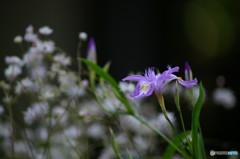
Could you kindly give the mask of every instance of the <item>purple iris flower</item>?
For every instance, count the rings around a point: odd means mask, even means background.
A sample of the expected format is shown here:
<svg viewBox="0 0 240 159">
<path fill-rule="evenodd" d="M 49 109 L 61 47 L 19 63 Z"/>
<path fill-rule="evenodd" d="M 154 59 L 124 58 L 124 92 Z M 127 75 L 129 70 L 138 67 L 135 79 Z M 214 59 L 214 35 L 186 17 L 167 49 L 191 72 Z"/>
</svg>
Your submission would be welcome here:
<svg viewBox="0 0 240 159">
<path fill-rule="evenodd" d="M 129 95 L 134 98 L 139 98 L 147 96 L 150 96 L 155 90 L 157 94 L 162 94 L 166 85 L 171 81 L 173 80 L 177 80 L 180 84 L 187 88 L 193 87 L 193 86 L 197 85 L 197 81 L 198 82 L 196 78 L 194 80 L 186 81 L 182 80 L 182 78 L 175 75 L 172 73 L 180 71 L 179 70 L 179 67 L 176 67 L 172 68 L 169 66 L 168 65 L 168 70 L 164 71 L 161 75 L 160 73 L 156 74 L 153 68 L 150 68 L 146 69 L 144 76 L 138 75 L 134 75 L 128 76 L 123 79 L 123 81 L 134 81 L 138 82 L 135 89 L 135 91 L 133 94 Z"/>
</svg>

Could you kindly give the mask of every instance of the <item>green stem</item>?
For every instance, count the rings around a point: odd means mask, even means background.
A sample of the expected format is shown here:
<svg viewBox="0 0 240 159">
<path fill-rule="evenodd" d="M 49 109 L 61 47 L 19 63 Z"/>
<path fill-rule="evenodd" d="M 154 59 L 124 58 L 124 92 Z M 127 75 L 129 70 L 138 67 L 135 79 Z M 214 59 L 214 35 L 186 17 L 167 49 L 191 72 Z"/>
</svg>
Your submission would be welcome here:
<svg viewBox="0 0 240 159">
<path fill-rule="evenodd" d="M 12 131 L 11 140 L 12 140 L 11 144 L 12 154 L 12 158 L 15 159 L 15 125 L 13 115 L 12 108 L 10 104 L 7 106 L 9 113 L 9 119 L 12 127 Z"/>
<path fill-rule="evenodd" d="M 150 125 L 148 123 L 138 116 L 134 114 L 131 115 L 144 125 L 153 131 L 166 141 L 166 142 L 176 149 L 183 157 L 187 159 L 190 158 L 186 152 L 181 150 L 178 146 L 173 143 L 170 139 L 161 132 L 156 129 Z"/>
<path fill-rule="evenodd" d="M 163 114 L 170 125 L 175 134 L 176 134 L 182 143 L 184 144 L 182 139 L 179 135 L 179 134 L 176 129 L 174 125 L 172 123 L 168 117 L 167 112 L 165 106 L 165 104 L 163 96 L 161 94 L 157 94 L 156 92 L 156 96 L 158 97 L 158 101 L 161 108 Z"/>
<path fill-rule="evenodd" d="M 181 123 L 184 133 L 186 134 L 186 131 L 184 122 L 181 109 L 180 110 L 180 105 L 178 111 L 179 112 Z M 189 149 L 192 154 L 191 143 L 188 137 L 186 138 L 189 148 Z"/>
<path fill-rule="evenodd" d="M 177 135 L 179 139 L 183 144 L 184 145 L 185 145 L 182 139 L 179 135 L 178 131 L 177 130 L 173 124 L 170 120 L 168 116 L 167 117 L 167 113 L 163 113 L 166 119 L 170 125 L 175 134 Z"/>
<path fill-rule="evenodd" d="M 81 48 L 82 44 L 81 41 L 79 41 L 77 51 L 77 58 L 78 70 L 79 82 L 81 78 L 80 79 L 81 75 L 81 62 L 80 58 L 81 52 Z"/>
<path fill-rule="evenodd" d="M 178 131 L 177 130 L 173 124 L 170 120 L 167 114 L 167 112 L 165 106 L 164 98 L 163 98 L 162 94 L 160 94 L 156 93 L 156 95 L 158 99 L 159 104 L 161 108 L 163 114 L 170 125 L 172 129 L 184 146 L 185 144 L 182 139 L 179 135 Z M 184 129 L 185 130 L 185 127 L 184 125 Z M 183 122 L 183 120 L 180 121 Z M 179 108 L 178 110 L 180 110 Z M 184 133 L 186 132 L 184 131 Z"/>
</svg>

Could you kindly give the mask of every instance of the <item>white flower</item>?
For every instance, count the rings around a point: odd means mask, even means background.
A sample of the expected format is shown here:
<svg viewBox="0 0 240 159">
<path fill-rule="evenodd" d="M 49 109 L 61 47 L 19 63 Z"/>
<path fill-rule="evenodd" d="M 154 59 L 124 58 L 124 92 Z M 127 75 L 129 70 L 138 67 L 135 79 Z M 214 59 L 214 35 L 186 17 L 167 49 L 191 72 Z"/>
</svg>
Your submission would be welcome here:
<svg viewBox="0 0 240 159">
<path fill-rule="evenodd" d="M 48 103 L 35 103 L 27 109 L 24 113 L 24 121 L 28 124 L 32 124 L 35 120 L 38 117 L 46 115 L 48 113 L 48 109 L 49 109 Z"/>
<path fill-rule="evenodd" d="M 55 97 L 58 95 L 58 91 L 56 87 L 51 86 L 53 85 L 46 84 L 48 85 L 43 86 L 40 93 L 40 96 L 45 100 Z"/>
<path fill-rule="evenodd" d="M 119 86 L 122 92 L 127 93 L 133 93 L 135 89 L 135 85 L 133 83 L 121 82 L 120 81 Z"/>
<path fill-rule="evenodd" d="M 176 92 L 176 87 L 177 89 L 176 84 L 176 82 L 171 82 L 165 87 L 167 88 L 165 88 L 163 93 L 165 94 L 163 95 L 174 95 Z M 178 84 L 178 89 L 179 95 L 181 95 L 183 90 L 184 90 L 182 85 Z"/>
<path fill-rule="evenodd" d="M 36 131 L 37 132 L 37 136 L 38 136 L 40 140 L 44 141 L 47 140 L 48 136 L 48 131 L 46 127 L 40 126 L 42 127 L 38 127 Z"/>
<path fill-rule="evenodd" d="M 90 125 L 87 130 L 87 135 L 91 137 L 96 139 L 100 138 L 105 134 L 104 129 L 105 128 L 101 125 L 96 123 L 91 125 Z"/>
<path fill-rule="evenodd" d="M 237 100 L 235 94 L 234 96 L 234 92 L 230 89 L 226 88 L 218 88 L 214 90 L 213 95 L 213 99 L 214 103 L 218 105 L 222 105 L 224 107 L 228 109 L 234 108 L 236 104 Z"/>
<path fill-rule="evenodd" d="M 129 139 L 127 135 L 128 134 L 120 133 L 122 134 L 118 134 L 116 137 L 117 143 L 120 145 L 125 145 L 129 143 Z"/>
<path fill-rule="evenodd" d="M 189 94 L 189 90 L 186 90 L 185 93 L 185 99 L 191 101 L 192 97 L 193 98 L 193 103 L 194 105 L 197 101 L 199 96 L 199 86 L 196 86 L 191 88 L 192 90 L 193 96 L 192 96 Z M 205 89 L 204 88 L 204 93 L 206 94 L 207 93 Z M 205 100 L 206 96 L 207 95 L 205 95 L 203 100 Z"/>
<path fill-rule="evenodd" d="M 13 97 L 11 96 L 6 96 L 3 98 L 3 102 L 7 104 L 11 103 L 13 99 Z"/>
<path fill-rule="evenodd" d="M 39 28 L 39 33 L 43 35 L 48 35 L 52 34 L 53 30 L 52 28 L 51 30 L 51 28 L 47 26 L 42 26 L 44 27 Z"/>
<path fill-rule="evenodd" d="M 79 39 L 85 41 L 86 41 L 88 37 L 87 33 L 84 32 L 80 32 L 79 35 Z"/>
<path fill-rule="evenodd" d="M 0 105 L 0 115 L 4 113 L 4 109 L 2 105 Z"/>
<path fill-rule="evenodd" d="M 5 62 L 9 65 L 13 65 L 22 66 L 23 64 L 23 62 L 19 57 L 15 56 L 6 56 L 5 58 Z"/>
<path fill-rule="evenodd" d="M 89 81 L 87 79 L 83 79 L 81 82 L 81 84 L 83 88 L 87 88 L 89 84 Z"/>
<path fill-rule="evenodd" d="M 46 77 L 46 72 L 47 74 L 45 66 L 41 65 L 33 67 L 32 67 L 30 71 L 31 78 L 34 79 L 42 79 Z"/>
<path fill-rule="evenodd" d="M 146 127 L 135 118 L 131 116 L 127 115 L 128 116 L 122 116 L 120 117 L 120 121 L 123 127 L 130 131 L 134 132 L 138 134 L 143 134 L 147 135 L 152 134 L 152 131 Z"/>
<path fill-rule="evenodd" d="M 31 47 L 27 53 L 25 54 L 24 55 L 23 60 L 24 64 L 29 65 L 35 64 L 34 65 L 38 64 L 42 62 L 43 56 L 40 52 L 36 47 Z"/>
<path fill-rule="evenodd" d="M 76 86 L 73 85 L 71 86 L 67 89 L 66 94 L 70 97 L 80 97 L 84 95 L 85 95 L 85 89 L 79 86 L 75 85 Z"/>
<path fill-rule="evenodd" d="M 18 44 L 21 43 L 23 39 L 22 36 L 18 35 L 19 36 L 15 36 L 13 40 L 15 44 L 16 43 Z"/>
<path fill-rule="evenodd" d="M 66 110 L 65 112 L 65 109 L 61 107 L 57 106 L 56 108 L 55 106 L 52 112 L 53 116 L 56 116 L 56 119 L 60 121 L 59 122 L 62 124 L 65 124 L 66 123 L 68 118 L 68 114 Z"/>
<path fill-rule="evenodd" d="M 80 136 L 82 132 L 81 131 L 80 129 L 75 126 L 70 126 L 72 127 L 69 127 L 64 130 L 64 134 L 69 138 L 76 138 Z"/>
<path fill-rule="evenodd" d="M 89 101 L 82 102 L 81 105 L 81 109 L 78 114 L 81 117 L 95 116 L 94 115 L 98 116 L 98 117 L 102 115 L 101 112 L 102 114 L 102 112 L 99 106 L 96 102 L 97 101 L 91 100 L 87 100 Z"/>
<path fill-rule="evenodd" d="M 25 78 L 23 79 L 19 82 L 17 84 L 15 88 L 15 92 L 16 94 L 20 94 L 25 91 L 36 92 L 39 90 L 39 86 L 35 83 L 33 83 L 29 78 Z"/>
<path fill-rule="evenodd" d="M 21 141 L 15 141 L 14 145 L 15 143 L 15 149 L 16 153 L 18 153 L 22 154 L 27 153 L 27 146 L 25 141 L 19 140 Z"/>
<path fill-rule="evenodd" d="M 147 139 L 142 137 L 143 136 L 138 135 L 136 136 L 134 136 L 133 141 L 134 141 L 134 145 L 136 145 L 138 149 L 142 150 L 140 151 L 147 150 L 150 146 L 150 144 Z"/>
<path fill-rule="evenodd" d="M 150 121 L 151 126 L 152 125 L 160 131 L 167 135 L 171 136 L 173 132 L 172 133 L 172 129 L 170 125 L 165 117 L 161 112 L 157 117 L 157 118 L 154 119 Z M 176 119 L 173 112 L 167 112 L 167 115 L 169 119 L 172 123 L 175 127 L 176 125 Z"/>
<path fill-rule="evenodd" d="M 71 64 L 71 61 L 69 57 L 67 57 L 63 54 L 58 54 L 53 57 L 54 61 L 62 65 L 62 66 L 66 66 Z"/>
<path fill-rule="evenodd" d="M 34 29 L 32 25 L 30 25 L 26 28 L 26 32 L 31 33 L 32 33 Z"/>
<path fill-rule="evenodd" d="M 11 125 L 7 122 L 5 123 L 1 123 L 0 126 L 0 137 L 2 137 L 7 138 L 11 136 Z"/>
<path fill-rule="evenodd" d="M 100 159 L 111 159 L 115 157 L 115 154 L 112 147 L 108 147 L 104 149 L 103 149 L 99 157 L 97 158 Z"/>
<path fill-rule="evenodd" d="M 24 36 L 24 40 L 28 42 L 33 42 L 33 43 L 37 41 L 38 39 L 36 34 L 34 34 L 33 30 L 34 32 L 34 29 L 32 25 L 30 25 L 26 28 L 26 32 Z"/>
<path fill-rule="evenodd" d="M 53 53 L 53 52 L 55 49 L 55 43 L 54 42 L 49 40 L 50 41 L 42 41 L 44 42 L 38 41 L 36 43 L 36 48 L 40 50 L 40 52 L 45 53 Z"/>
<path fill-rule="evenodd" d="M 110 112 L 114 112 L 121 109 L 125 109 L 124 108 L 120 101 L 111 95 L 109 96 L 105 99 L 103 99 L 103 106 L 106 110 Z"/>
<path fill-rule="evenodd" d="M 62 70 L 59 70 L 59 73 L 58 80 L 60 84 L 60 89 L 62 92 L 66 92 L 69 88 L 76 85 L 77 78 L 75 74 L 71 72 L 66 72 Z"/>
<path fill-rule="evenodd" d="M 7 69 L 5 71 L 5 77 L 10 80 L 12 80 L 16 78 L 16 77 L 22 73 L 22 70 L 19 66 L 15 65 L 9 65 Z"/>
</svg>

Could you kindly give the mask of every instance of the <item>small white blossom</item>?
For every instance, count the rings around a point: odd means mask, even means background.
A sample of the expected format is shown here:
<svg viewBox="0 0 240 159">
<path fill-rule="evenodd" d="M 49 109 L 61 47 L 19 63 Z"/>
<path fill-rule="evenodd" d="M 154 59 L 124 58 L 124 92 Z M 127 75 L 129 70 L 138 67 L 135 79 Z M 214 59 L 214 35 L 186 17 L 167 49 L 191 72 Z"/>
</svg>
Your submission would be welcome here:
<svg viewBox="0 0 240 159">
<path fill-rule="evenodd" d="M 152 134 L 152 131 L 147 128 L 135 118 L 131 116 L 121 116 L 120 119 L 120 121 L 123 127 L 127 129 L 125 130 L 128 130 L 134 132 L 138 134 L 143 134 L 147 135 Z"/>
<path fill-rule="evenodd" d="M 5 90 L 9 90 L 11 86 L 7 83 L 4 81 L 0 81 L 0 88 L 3 88 Z"/>
<path fill-rule="evenodd" d="M 22 73 L 22 70 L 19 66 L 15 65 L 9 65 L 7 69 L 5 71 L 5 77 L 10 80 L 12 80 L 16 78 L 16 77 Z"/>
<path fill-rule="evenodd" d="M 79 86 L 73 86 L 75 85 L 71 86 L 70 86 L 67 90 L 66 94 L 70 97 L 80 97 L 84 95 L 85 95 L 85 89 Z"/>
<path fill-rule="evenodd" d="M 96 139 L 100 138 L 105 135 L 104 128 L 102 125 L 95 123 L 97 124 L 93 124 L 88 127 L 87 131 L 87 135 L 91 137 Z"/>
<path fill-rule="evenodd" d="M 0 115 L 4 113 L 4 109 L 2 105 L 0 105 Z"/>
<path fill-rule="evenodd" d="M 24 40 L 28 42 L 32 42 L 33 43 L 37 41 L 38 39 L 37 35 L 35 33 L 34 35 L 34 31 L 33 33 L 34 29 L 32 25 L 30 25 L 26 28 L 26 32 L 24 36 Z"/>
<path fill-rule="evenodd" d="M 16 86 L 15 91 L 16 94 L 20 94 L 25 91 L 36 92 L 39 90 L 39 86 L 28 78 L 25 78 L 23 79 L 19 82 L 18 82 Z"/>
<path fill-rule="evenodd" d="M 34 29 L 32 25 L 29 25 L 26 29 L 27 34 L 28 33 L 32 33 Z"/>
<path fill-rule="evenodd" d="M 32 67 L 30 71 L 30 75 L 32 79 L 44 79 L 46 76 L 47 70 L 46 72 L 46 67 L 42 65 L 40 65 L 38 66 Z"/>
<path fill-rule="evenodd" d="M 7 122 L 5 123 L 1 123 L 0 126 L 0 137 L 2 137 L 7 138 L 11 136 L 11 125 Z"/>
<path fill-rule="evenodd" d="M 9 65 L 13 65 L 22 66 L 23 64 L 23 62 L 19 57 L 15 56 L 6 56 L 5 58 L 5 62 Z"/>
<path fill-rule="evenodd" d="M 40 94 L 41 97 L 45 100 L 50 99 L 57 96 L 58 94 L 58 90 L 54 87 L 48 84 L 43 87 L 42 88 Z"/>
<path fill-rule="evenodd" d="M 56 119 L 60 121 L 59 122 L 62 124 L 65 124 L 66 123 L 68 118 L 68 114 L 66 110 L 65 112 L 65 109 L 61 107 L 57 106 L 56 108 L 55 106 L 52 112 L 53 116 L 56 116 Z"/>
<path fill-rule="evenodd" d="M 192 97 L 189 93 L 189 90 L 186 90 L 185 93 L 185 98 L 186 100 L 190 100 L 190 102 L 193 97 L 193 103 L 194 105 L 197 101 L 199 96 L 199 86 L 195 86 L 195 87 L 190 88 L 192 89 L 193 96 Z M 207 94 L 206 90 L 204 88 L 204 93 Z M 205 94 L 203 101 L 204 99 L 205 101 L 206 96 Z"/>
<path fill-rule="evenodd" d="M 127 93 L 133 93 L 135 89 L 135 85 L 133 83 L 121 82 L 120 81 L 119 86 L 122 92 Z"/>
<path fill-rule="evenodd" d="M 135 145 L 138 146 L 136 147 L 142 151 L 147 150 L 150 146 L 150 141 L 149 143 L 147 139 L 142 137 L 143 136 L 138 135 L 136 136 L 134 136 L 133 140 Z"/>
<path fill-rule="evenodd" d="M 75 138 L 79 137 L 82 133 L 80 129 L 75 126 L 70 126 L 72 127 L 69 127 L 64 130 L 64 134 L 69 138 Z"/>
<path fill-rule="evenodd" d="M 46 127 L 40 126 L 42 127 L 38 127 L 36 131 L 37 132 L 37 136 L 38 136 L 40 140 L 45 141 L 47 140 L 48 136 L 48 131 Z"/>
<path fill-rule="evenodd" d="M 88 100 L 90 101 L 82 102 L 81 105 L 81 109 L 78 114 L 81 117 L 88 117 L 96 115 L 94 116 L 99 116 L 103 115 L 101 114 L 102 112 L 100 108 L 96 102 L 97 101 L 92 100 Z"/>
<path fill-rule="evenodd" d="M 80 32 L 79 35 L 79 39 L 85 41 L 86 41 L 88 37 L 87 33 L 84 32 Z"/>
<path fill-rule="evenodd" d="M 58 82 L 60 83 L 60 89 L 62 92 L 66 92 L 69 88 L 76 85 L 77 78 L 75 74 L 71 72 L 67 72 L 62 70 L 59 70 Z"/>
<path fill-rule="evenodd" d="M 62 65 L 62 66 L 66 66 L 71 64 L 71 62 L 70 57 L 67 57 L 63 54 L 58 54 L 53 57 L 54 61 Z"/>
<path fill-rule="evenodd" d="M 104 149 L 103 149 L 99 157 L 97 158 L 100 159 L 110 159 L 115 157 L 115 155 L 114 151 L 112 147 L 108 147 Z"/>
<path fill-rule="evenodd" d="M 48 53 L 53 53 L 55 49 L 55 43 L 54 42 L 49 40 L 50 41 L 42 41 L 44 42 L 38 41 L 36 44 L 36 48 L 39 50 L 41 50 L 39 51 L 45 54 Z"/>
<path fill-rule="evenodd" d="M 122 133 L 120 135 L 119 133 L 116 137 L 117 143 L 120 145 L 124 145 L 128 144 L 129 140 L 128 136 L 126 134 Z"/>
<path fill-rule="evenodd" d="M 103 99 L 103 105 L 106 110 L 110 112 L 114 112 L 120 109 L 124 109 L 124 108 L 119 100 L 112 96 L 109 96 L 105 99 Z"/>
<path fill-rule="evenodd" d="M 213 95 L 213 100 L 215 104 L 223 106 L 225 108 L 229 109 L 234 108 L 237 102 L 236 96 L 235 96 L 233 91 L 231 89 L 225 88 L 218 88 L 214 90 Z"/>
<path fill-rule="evenodd" d="M 172 133 L 172 129 L 170 125 L 165 117 L 161 112 L 157 117 L 157 118 L 154 119 L 150 121 L 151 126 L 152 125 L 159 130 L 165 134 L 171 136 L 173 132 Z M 173 112 L 167 112 L 167 115 L 169 119 L 175 127 L 176 123 L 176 119 L 175 116 Z"/>
<path fill-rule="evenodd" d="M 3 102 L 7 104 L 11 103 L 13 99 L 13 97 L 11 96 L 6 96 L 3 98 Z"/>
<path fill-rule="evenodd" d="M 40 64 L 42 62 L 43 56 L 40 52 L 36 47 L 31 47 L 27 53 L 25 54 L 24 55 L 23 60 L 24 64 L 29 65 L 33 65 Z"/>
<path fill-rule="evenodd" d="M 19 154 L 23 153 L 21 154 L 28 153 L 27 150 L 28 152 L 26 142 L 19 140 L 21 141 L 15 141 L 14 145 L 15 143 L 15 152 L 17 153 L 21 153 Z"/>
<path fill-rule="evenodd" d="M 81 81 L 81 86 L 82 84 L 83 88 L 87 88 L 89 84 L 89 81 L 85 79 Z"/>
<path fill-rule="evenodd" d="M 21 44 L 23 39 L 22 36 L 18 35 L 19 36 L 15 36 L 13 40 L 15 44 L 16 43 L 19 44 L 20 42 Z"/>
<path fill-rule="evenodd" d="M 42 26 L 44 27 L 39 28 L 39 33 L 43 35 L 48 35 L 52 34 L 53 30 L 52 28 L 51 30 L 51 28 L 47 26 Z"/>
<path fill-rule="evenodd" d="M 48 103 L 36 103 L 34 104 L 27 109 L 24 113 L 24 121 L 28 124 L 32 124 L 36 119 L 38 117 L 46 115 L 48 112 L 49 107 Z"/>
</svg>

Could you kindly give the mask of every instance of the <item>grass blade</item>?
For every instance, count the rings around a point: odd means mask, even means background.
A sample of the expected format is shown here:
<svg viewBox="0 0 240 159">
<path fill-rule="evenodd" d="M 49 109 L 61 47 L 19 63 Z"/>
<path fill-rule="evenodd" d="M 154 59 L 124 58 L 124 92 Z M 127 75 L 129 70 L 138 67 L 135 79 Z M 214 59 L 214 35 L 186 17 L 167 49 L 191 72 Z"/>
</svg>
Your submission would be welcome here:
<svg viewBox="0 0 240 159">
<path fill-rule="evenodd" d="M 129 114 L 133 114 L 133 110 L 131 106 L 123 93 L 120 89 L 118 83 L 114 80 L 112 76 L 106 72 L 106 71 L 96 64 L 88 60 L 81 58 L 80 60 L 84 63 L 91 69 L 95 71 L 96 73 L 97 74 L 111 85 L 114 89 L 117 94 L 117 98 L 122 102 L 126 109 Z"/>
<path fill-rule="evenodd" d="M 205 155 L 204 148 L 201 148 L 203 144 L 203 141 L 199 141 L 204 139 L 200 138 L 199 139 L 199 135 L 201 136 L 199 129 L 200 129 L 200 122 L 199 122 L 201 110 L 203 103 L 204 96 L 204 92 L 203 88 L 202 83 L 200 83 L 199 92 L 199 96 L 197 101 L 194 107 L 193 106 L 192 119 L 192 140 L 193 152 L 194 158 L 198 159 L 203 159 L 202 157 L 206 158 L 205 157 Z"/>
<path fill-rule="evenodd" d="M 162 159 L 168 159 L 172 158 L 176 151 L 176 150 L 173 146 L 169 144 L 165 151 L 164 152 Z M 176 146 L 179 146 L 177 147 L 183 146 L 182 143 L 183 142 L 179 139 L 180 138 L 176 136 L 172 141 Z M 186 142 L 187 140 L 186 138 L 191 134 L 191 131 L 185 131 L 187 132 L 183 132 L 178 135 L 183 139 L 186 139 Z"/>
<path fill-rule="evenodd" d="M 112 129 L 110 127 L 111 140 L 112 146 L 117 158 L 118 159 L 122 159 L 121 155 L 120 155 L 117 143 L 115 136 Z"/>
</svg>

